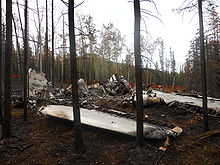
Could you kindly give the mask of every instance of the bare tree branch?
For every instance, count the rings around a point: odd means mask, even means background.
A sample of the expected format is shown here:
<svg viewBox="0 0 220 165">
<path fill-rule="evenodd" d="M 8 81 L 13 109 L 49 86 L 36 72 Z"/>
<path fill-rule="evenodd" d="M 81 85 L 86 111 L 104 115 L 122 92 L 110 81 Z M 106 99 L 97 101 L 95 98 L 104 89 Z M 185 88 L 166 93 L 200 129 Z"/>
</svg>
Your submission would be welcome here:
<svg viewBox="0 0 220 165">
<path fill-rule="evenodd" d="M 28 7 L 28 9 L 32 11 L 36 14 L 37 14 L 37 13 L 36 9 Z M 20 6 L 25 7 L 25 5 L 18 3 L 18 0 L 17 2 L 13 2 L 13 4 L 16 4 Z"/>
<path fill-rule="evenodd" d="M 84 3 L 84 1 L 82 1 L 82 2 L 74 6 L 74 8 L 76 8 Z"/>
<path fill-rule="evenodd" d="M 74 8 L 76 8 L 84 3 L 84 1 L 83 1 L 78 4 L 77 5 L 75 4 Z M 60 1 L 64 3 L 65 6 L 66 4 L 67 8 L 69 4 L 67 3 L 69 2 L 66 2 L 63 0 Z"/>
<path fill-rule="evenodd" d="M 68 14 L 67 11 L 66 13 L 62 13 L 59 17 L 57 22 L 55 26 L 55 28 L 58 24 L 62 16 Z"/>
<path fill-rule="evenodd" d="M 64 3 L 63 4 L 67 6 L 68 8 L 68 3 L 63 0 L 60 1 Z"/>
<path fill-rule="evenodd" d="M 142 9 L 141 8 L 141 12 L 148 15 L 153 17 L 157 19 L 162 23 L 164 22 L 158 17 Z"/>
</svg>

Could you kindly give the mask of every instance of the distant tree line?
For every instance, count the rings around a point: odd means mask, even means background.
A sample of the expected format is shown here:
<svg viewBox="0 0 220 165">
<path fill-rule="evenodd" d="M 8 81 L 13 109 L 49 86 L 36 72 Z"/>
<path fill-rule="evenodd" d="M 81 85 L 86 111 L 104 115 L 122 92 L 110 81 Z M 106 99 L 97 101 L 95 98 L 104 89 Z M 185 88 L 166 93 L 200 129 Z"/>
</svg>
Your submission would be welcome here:
<svg viewBox="0 0 220 165">
<path fill-rule="evenodd" d="M 125 38 L 118 28 L 116 28 L 112 22 L 106 25 L 103 24 L 102 28 L 99 31 L 94 23 L 91 15 L 81 15 L 77 14 L 76 17 L 77 17 L 75 25 L 76 33 L 76 49 L 78 61 L 77 63 L 78 71 L 78 76 L 83 78 L 90 82 L 94 80 L 103 82 L 114 73 L 125 76 L 130 83 L 135 83 L 134 64 L 134 52 L 132 48 L 125 45 Z M 181 85 L 180 77 L 176 70 L 176 65 L 174 52 L 170 47 L 169 55 L 165 52 L 165 48 L 163 39 L 159 38 L 152 43 L 147 40 L 146 36 L 141 36 L 142 67 L 144 68 L 143 75 L 143 83 L 166 85 L 173 85 L 174 81 L 176 85 Z M 30 67 L 38 71 L 42 71 L 51 76 L 47 76 L 48 80 L 51 81 L 52 75 L 52 59 L 53 52 L 45 40 L 49 38 L 41 36 L 41 33 L 37 33 L 38 35 L 37 40 L 34 40 L 34 37 L 29 37 L 29 41 L 36 43 L 28 48 L 29 56 L 29 67 Z M 63 17 L 63 32 L 57 35 L 57 40 L 59 45 L 54 57 L 54 80 L 58 82 L 70 82 L 70 72 L 67 71 L 70 69 L 70 55 L 67 50 L 69 49 L 68 42 L 68 32 L 64 32 L 65 21 Z M 24 56 L 24 51 L 23 47 L 19 46 L 19 36 L 14 36 L 17 42 L 13 43 L 12 66 L 12 74 L 20 75 L 22 81 L 22 68 Z M 153 54 L 157 53 L 158 50 L 159 62 L 154 63 Z M 5 35 L 5 25 L 3 25 L 3 39 Z M 15 26 L 20 23 L 15 21 L 14 21 Z M 123 53 L 126 57 L 123 59 L 122 55 Z M 41 28 L 41 23 L 38 28 Z M 4 48 L 4 41 L 3 46 Z"/>
<path fill-rule="evenodd" d="M 215 5 L 211 5 L 207 7 L 208 19 L 208 24 L 205 26 L 207 30 L 205 32 L 205 53 L 206 59 L 207 91 L 209 96 L 218 97 L 220 97 L 220 39 L 219 41 L 220 35 L 220 19 L 219 14 Z M 199 37 L 200 36 L 196 35 L 195 39 L 191 41 L 191 44 L 184 67 L 181 72 L 183 73 L 184 85 L 186 89 L 193 90 L 196 92 L 201 92 L 201 86 L 199 83 L 201 80 L 200 75 L 201 69 L 200 65 L 201 63 L 200 58 L 200 54 L 199 43 L 200 45 Z"/>
</svg>

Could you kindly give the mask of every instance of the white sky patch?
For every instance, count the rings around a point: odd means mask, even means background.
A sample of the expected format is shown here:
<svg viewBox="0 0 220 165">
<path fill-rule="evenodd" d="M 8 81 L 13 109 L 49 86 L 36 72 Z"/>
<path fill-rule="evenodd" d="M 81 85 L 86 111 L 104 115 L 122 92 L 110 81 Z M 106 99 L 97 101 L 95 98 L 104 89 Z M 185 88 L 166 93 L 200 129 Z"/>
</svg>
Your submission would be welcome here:
<svg viewBox="0 0 220 165">
<path fill-rule="evenodd" d="M 194 38 L 198 28 L 198 15 L 196 10 L 190 13 L 185 13 L 184 17 L 181 15 L 173 12 L 172 9 L 176 9 L 180 7 L 184 0 L 154 0 L 160 15 L 157 12 L 153 3 L 145 2 L 141 2 L 141 8 L 151 11 L 153 15 L 155 15 L 161 19 L 163 23 L 153 17 L 142 14 L 147 26 L 147 31 L 151 34 L 147 37 L 149 40 L 149 42 L 153 42 L 156 38 L 161 37 L 164 41 L 165 46 L 166 50 L 166 54 L 169 58 L 169 52 L 170 46 L 174 50 L 175 58 L 176 56 L 177 70 L 184 62 L 189 49 L 190 41 Z M 133 45 L 134 21 L 134 10 L 133 3 L 128 0 L 86 0 L 83 4 L 76 8 L 76 11 L 80 14 L 90 14 L 93 18 L 94 22 L 96 25 L 97 30 L 101 30 L 102 24 L 107 24 L 111 22 L 120 30 L 122 34 L 126 36 L 127 46 L 130 47 Z M 60 0 L 56 0 L 54 5 L 55 9 L 55 26 L 56 24 L 55 33 L 55 39 L 58 40 L 59 39 L 58 34 L 62 34 L 62 18 L 58 19 L 61 15 L 61 10 L 63 13 L 67 13 L 67 8 Z M 30 21 L 30 34 L 36 34 L 36 28 L 34 24 L 34 19 L 37 20 L 37 14 L 34 15 L 31 10 L 29 15 Z M 44 37 L 45 25 L 45 12 L 40 14 L 42 18 L 43 16 L 42 23 L 42 37 Z M 68 33 L 68 22 L 67 15 L 65 15 L 65 33 Z M 158 61 L 159 64 L 158 50 L 155 50 L 155 54 L 153 56 L 154 62 Z M 37 1 L 33 0 L 29 2 L 30 7 L 36 9 L 36 2 Z M 39 2 L 41 12 L 45 7 L 45 1 L 41 0 Z M 49 11 L 48 15 L 51 16 L 51 0 L 48 0 L 48 7 Z M 51 23 L 49 18 L 49 34 L 51 31 Z M 56 48 L 62 46 L 58 43 L 55 43 Z M 81 0 L 76 0 L 75 3 L 77 4 L 83 1 Z M 23 13 L 23 7 L 20 7 L 21 13 Z M 16 10 L 16 4 L 13 5 L 14 10 Z M 220 4 L 219 0 L 214 0 L 219 4 Z M 49 39 L 52 37 L 50 33 Z M 49 47 L 51 47 L 51 43 L 49 43 Z M 3 8 L 4 10 L 5 5 L 4 3 Z M 142 26 L 142 30 L 145 30 Z"/>
<path fill-rule="evenodd" d="M 185 57 L 188 53 L 189 45 L 190 40 L 194 37 L 198 27 L 197 21 L 198 17 L 196 15 L 192 21 L 190 21 L 194 13 L 189 14 L 183 17 L 179 14 L 174 13 L 171 9 L 178 9 L 183 2 L 183 0 L 155 0 L 156 5 L 160 15 L 156 11 L 153 4 L 148 2 L 141 2 L 142 8 L 152 11 L 152 13 L 158 17 L 160 17 L 163 23 L 153 17 L 149 16 L 145 17 L 147 14 L 142 14 L 147 26 L 147 30 L 154 41 L 158 37 L 164 39 L 166 51 L 167 56 L 169 56 L 169 52 L 170 46 L 175 52 L 176 61 L 177 65 L 177 69 L 184 63 Z M 100 29 L 102 25 L 111 22 L 126 36 L 127 44 L 129 46 L 131 46 L 133 42 L 134 22 L 134 14 L 133 3 L 129 2 L 126 0 L 86 0 L 83 5 L 78 8 L 79 11 L 84 14 L 90 14 L 94 19 L 95 24 L 97 25 L 97 29 Z M 154 57 L 158 61 L 158 51 L 155 51 Z"/>
</svg>

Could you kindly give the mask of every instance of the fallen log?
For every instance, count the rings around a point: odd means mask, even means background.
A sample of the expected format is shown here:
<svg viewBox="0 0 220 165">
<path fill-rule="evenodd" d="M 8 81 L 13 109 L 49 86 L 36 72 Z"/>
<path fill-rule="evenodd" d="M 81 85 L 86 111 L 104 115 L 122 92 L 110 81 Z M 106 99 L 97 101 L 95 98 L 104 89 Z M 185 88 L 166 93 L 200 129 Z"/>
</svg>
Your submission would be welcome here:
<svg viewBox="0 0 220 165">
<path fill-rule="evenodd" d="M 197 139 L 198 138 L 201 140 L 209 137 L 217 134 L 220 134 L 220 130 L 211 130 L 204 133 L 200 133 L 202 134 L 197 135 Z"/>
</svg>

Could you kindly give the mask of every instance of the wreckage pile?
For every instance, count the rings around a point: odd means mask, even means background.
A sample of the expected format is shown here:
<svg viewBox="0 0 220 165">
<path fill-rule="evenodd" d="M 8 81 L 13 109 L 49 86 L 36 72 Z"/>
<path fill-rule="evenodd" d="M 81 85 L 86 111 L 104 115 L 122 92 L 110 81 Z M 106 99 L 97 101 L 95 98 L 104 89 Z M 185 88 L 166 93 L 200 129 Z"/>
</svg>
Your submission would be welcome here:
<svg viewBox="0 0 220 165">
<path fill-rule="evenodd" d="M 80 78 L 78 81 L 79 91 L 79 95 L 80 107 L 88 109 L 93 109 L 105 112 L 109 112 L 112 113 L 112 110 L 117 110 L 124 111 L 128 106 L 131 110 L 136 103 L 135 88 L 130 88 L 128 81 L 122 76 L 116 75 L 118 74 L 114 74 L 102 84 L 96 83 L 91 85 L 87 85 L 86 81 Z M 71 89 L 71 85 L 64 89 L 57 88 L 53 89 L 50 84 L 46 79 L 44 73 L 37 73 L 34 69 L 29 69 L 29 107 L 32 109 L 38 109 L 42 106 L 50 104 L 55 105 L 59 105 L 72 106 Z M 152 89 L 148 89 L 147 91 L 143 91 L 143 105 L 146 107 L 154 105 L 163 104 L 167 104 L 170 106 L 174 106 L 187 109 L 192 109 L 196 113 L 202 114 L 201 101 L 201 97 L 194 98 L 178 94 L 167 94 L 162 92 L 156 91 L 152 91 Z M 220 103 L 219 99 L 209 98 L 208 97 L 209 115 L 220 116 Z M 13 102 L 13 106 L 17 108 L 23 108 L 22 90 L 14 91 L 12 98 Z M 124 112 L 129 113 L 128 110 Z"/>
<path fill-rule="evenodd" d="M 131 135 L 136 135 L 131 132 L 135 132 L 135 124 L 136 114 L 134 109 L 136 100 L 135 88 L 131 88 L 123 76 L 114 75 L 101 84 L 97 83 L 91 85 L 87 85 L 86 81 L 80 78 L 78 81 L 78 92 L 81 111 L 85 111 L 81 117 L 84 124 L 92 124 L 87 121 L 93 121 L 92 125 L 100 122 L 100 127 L 103 126 L 103 128 L 112 130 L 112 127 L 116 124 L 118 128 L 123 127 L 121 129 L 121 133 L 125 133 Z M 30 85 L 29 92 L 30 95 L 29 100 L 29 104 L 32 110 L 34 106 L 38 113 L 40 114 L 64 118 L 69 120 L 73 120 L 72 111 L 72 97 L 71 95 L 72 89 L 71 85 L 64 89 L 58 89 L 60 88 L 53 89 L 46 79 L 44 74 L 37 73 L 36 71 L 29 69 L 29 81 Z M 154 105 L 167 104 L 169 108 L 173 106 L 188 110 L 198 104 L 198 100 L 193 103 L 187 102 L 189 98 L 181 98 L 186 96 L 182 96 L 179 98 L 174 94 L 167 94 L 153 90 L 149 88 L 147 91 L 143 91 L 143 106 L 148 107 Z M 173 132 L 170 134 L 177 134 L 172 129 L 177 127 L 173 126 L 171 127 L 167 125 L 154 125 L 151 127 L 149 123 L 145 123 L 146 125 L 145 134 L 147 138 L 153 137 L 158 139 L 166 136 L 170 136 L 168 132 Z M 127 126 L 122 123 L 126 122 L 130 124 L 129 131 L 126 132 Z M 183 131 L 178 126 L 178 135 Z M 148 116 L 145 115 L 144 121 L 149 121 Z M 220 114 L 218 113 L 213 113 L 218 111 L 212 110 L 212 115 Z M 100 119 L 100 115 L 107 120 Z M 196 111 L 202 107 L 197 106 Z M 181 99 L 187 101 L 181 103 Z M 18 100 L 22 105 L 22 100 Z M 156 131 L 158 136 L 154 136 Z M 112 122 L 108 121 L 109 118 Z M 112 119 L 111 116 L 115 116 Z"/>
<path fill-rule="evenodd" d="M 131 114 L 130 111 L 133 110 L 133 106 L 135 106 L 136 99 L 135 92 L 135 88 L 130 87 L 127 80 L 122 76 L 114 74 L 102 84 L 96 83 L 91 85 L 87 85 L 86 81 L 82 79 L 78 80 L 79 91 L 79 95 L 80 107 L 84 108 L 89 109 L 97 110 L 110 113 L 115 115 L 124 116 L 129 116 L 129 118 L 135 118 L 135 115 Z M 44 73 L 37 73 L 34 69 L 29 69 L 29 97 L 28 101 L 30 109 L 38 109 L 41 107 L 49 104 L 54 105 L 59 105 L 72 106 L 71 89 L 71 85 L 64 89 L 57 88 L 53 89 L 50 84 L 46 79 Z M 158 91 L 152 91 L 152 89 L 148 89 L 147 91 L 143 91 L 143 104 L 146 108 L 153 105 L 166 104 L 170 107 L 173 106 L 188 110 L 191 110 L 195 113 L 202 114 L 202 101 L 201 97 L 196 97 L 198 98 L 177 94 L 171 94 L 165 93 Z M 208 109 L 209 115 L 214 116 L 220 116 L 220 100 L 213 98 L 208 98 Z M 22 90 L 13 91 L 12 99 L 13 107 L 18 108 L 23 108 L 23 97 Z M 116 112 L 111 111 L 114 110 L 118 110 L 128 113 L 121 115 L 123 114 Z"/>
<path fill-rule="evenodd" d="M 131 91 L 132 91 L 128 84 L 128 82 L 121 76 L 113 75 L 112 77 L 107 80 L 102 85 L 98 83 L 90 85 L 86 84 L 85 80 L 81 79 L 81 77 L 78 81 L 78 86 L 79 86 L 78 90 L 79 94 L 80 107 L 88 109 L 96 109 L 100 110 L 101 109 L 98 105 L 100 101 L 105 102 L 113 102 L 118 104 L 122 102 L 124 103 L 127 102 L 127 103 L 131 101 Z M 57 105 L 63 105 L 70 106 L 72 105 L 71 96 L 71 85 L 64 89 L 57 89 L 50 92 L 50 104 Z"/>
<path fill-rule="evenodd" d="M 97 83 L 91 85 L 87 85 L 86 81 L 80 78 L 78 81 L 78 90 L 81 114 L 81 118 L 82 124 L 90 125 L 96 127 L 133 136 L 135 136 L 136 126 L 136 115 L 135 108 L 136 96 L 135 88 L 130 88 L 126 79 L 123 76 L 113 75 L 102 84 Z M 30 84 L 29 93 L 30 94 L 29 101 L 29 105 L 33 110 L 33 106 L 37 110 L 38 114 L 61 118 L 73 121 L 72 100 L 72 86 L 62 89 L 56 88 L 55 90 L 47 81 L 44 74 L 40 74 L 33 70 L 29 70 L 29 80 Z M 199 106 L 200 100 L 196 100 L 192 103 L 192 99 L 187 96 L 181 96 L 173 94 L 168 94 L 153 90 L 149 88 L 147 91 L 143 91 L 143 105 L 146 107 L 162 104 L 166 107 L 177 107 L 178 110 L 189 111 L 191 107 L 196 113 L 201 113 L 201 106 Z M 144 113 L 144 137 L 146 138 L 161 139 L 167 137 L 175 137 L 182 133 L 182 128 L 162 122 L 155 121 L 147 115 L 147 110 Z M 219 115 L 218 111 L 214 110 L 210 111 L 210 115 Z M 20 104 L 22 104 L 22 100 L 18 99 Z M 195 99 L 201 99 L 200 97 Z M 214 100 L 215 102 L 220 100 Z"/>
</svg>

